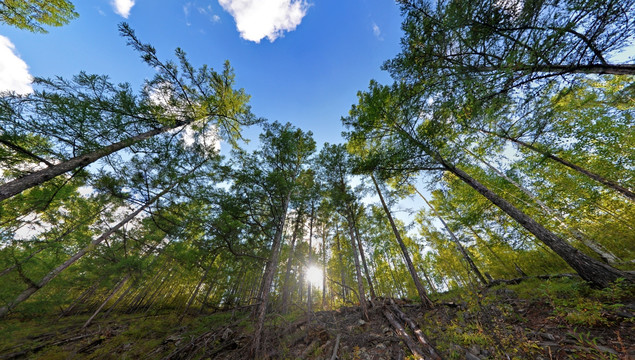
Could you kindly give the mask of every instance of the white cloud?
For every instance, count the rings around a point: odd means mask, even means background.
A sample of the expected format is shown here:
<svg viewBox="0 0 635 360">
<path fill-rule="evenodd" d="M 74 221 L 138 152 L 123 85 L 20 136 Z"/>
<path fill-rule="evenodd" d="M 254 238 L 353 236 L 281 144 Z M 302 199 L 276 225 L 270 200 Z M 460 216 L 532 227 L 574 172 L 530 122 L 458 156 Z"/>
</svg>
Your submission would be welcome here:
<svg viewBox="0 0 635 360">
<path fill-rule="evenodd" d="M 240 36 L 244 39 L 258 43 L 265 37 L 272 42 L 279 37 L 286 31 L 293 31 L 301 22 L 309 6 L 307 2 L 303 0 L 218 0 L 221 6 L 235 18 L 237 30 L 240 32 Z"/>
<path fill-rule="evenodd" d="M 112 4 L 113 7 L 115 12 L 125 18 L 128 18 L 131 9 L 135 4 L 135 0 L 112 0 L 111 4 Z"/>
<path fill-rule="evenodd" d="M 379 27 L 376 23 L 373 22 L 372 27 L 373 33 L 377 39 L 382 40 L 383 40 L 383 37 L 381 35 L 381 31 Z"/>
<path fill-rule="evenodd" d="M 26 94 L 34 92 L 31 86 L 32 81 L 32 77 L 29 73 L 27 64 L 18 56 L 14 52 L 15 48 L 14 44 L 6 37 L 0 35 L 0 91 L 14 91 L 20 94 Z"/>
</svg>

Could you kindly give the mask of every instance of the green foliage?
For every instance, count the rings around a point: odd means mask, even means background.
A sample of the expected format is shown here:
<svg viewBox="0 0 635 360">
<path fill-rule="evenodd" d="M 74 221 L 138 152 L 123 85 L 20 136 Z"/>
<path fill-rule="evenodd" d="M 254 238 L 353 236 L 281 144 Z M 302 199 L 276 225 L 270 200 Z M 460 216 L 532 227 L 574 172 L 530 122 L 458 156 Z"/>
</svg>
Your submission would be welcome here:
<svg viewBox="0 0 635 360">
<path fill-rule="evenodd" d="M 66 24 L 71 20 L 80 16 L 74 10 L 74 6 L 70 1 L 64 0 L 5 0 L 0 3 L 0 22 L 23 29 L 34 32 L 45 33 L 49 32 L 43 26 L 61 26 Z"/>
</svg>

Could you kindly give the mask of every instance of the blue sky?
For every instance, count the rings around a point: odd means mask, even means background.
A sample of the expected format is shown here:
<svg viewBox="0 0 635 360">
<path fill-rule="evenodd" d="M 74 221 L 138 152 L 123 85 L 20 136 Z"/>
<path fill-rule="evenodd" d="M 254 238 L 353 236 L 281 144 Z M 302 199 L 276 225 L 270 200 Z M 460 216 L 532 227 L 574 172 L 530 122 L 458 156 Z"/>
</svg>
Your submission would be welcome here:
<svg viewBox="0 0 635 360">
<path fill-rule="evenodd" d="M 58 28 L 49 28 L 49 34 L 36 34 L 4 25 L 0 26 L 0 71 L 0 78 L 8 79 L 7 71 L 18 79 L 11 84 L 0 83 L 0 87 L 16 86 L 24 76 L 24 63 L 28 68 L 28 73 L 35 76 L 71 76 L 82 70 L 92 73 L 109 75 L 115 82 L 129 82 L 139 90 L 144 79 L 152 76 L 152 72 L 118 34 L 117 25 L 123 21 L 128 22 L 142 41 L 153 45 L 162 59 L 173 58 L 174 48 L 181 47 L 195 66 L 206 64 L 219 69 L 227 59 L 235 69 L 237 85 L 252 96 L 250 103 L 255 114 L 273 121 L 290 122 L 303 129 L 313 131 L 317 144 L 342 142 L 340 117 L 345 115 L 356 100 L 356 92 L 366 88 L 370 79 L 389 81 L 388 75 L 380 70 L 381 64 L 398 53 L 401 33 L 399 8 L 393 1 L 339 0 L 206 0 L 191 1 L 139 0 L 97 0 L 93 1 L 73 1 L 80 16 L 69 24 Z M 255 128 L 246 135 L 255 140 L 259 131 Z"/>
</svg>

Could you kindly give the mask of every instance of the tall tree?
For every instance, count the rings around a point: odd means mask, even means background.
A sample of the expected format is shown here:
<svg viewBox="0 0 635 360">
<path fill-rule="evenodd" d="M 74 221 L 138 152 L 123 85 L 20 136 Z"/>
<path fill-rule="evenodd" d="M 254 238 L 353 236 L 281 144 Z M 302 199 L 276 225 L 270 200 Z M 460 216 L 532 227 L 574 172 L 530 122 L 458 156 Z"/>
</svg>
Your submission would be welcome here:
<svg viewBox="0 0 635 360">
<path fill-rule="evenodd" d="M 72 80 L 36 78 L 34 82 L 45 88 L 25 98 L 15 95 L 9 95 L 0 99 L 0 123 L 3 128 L 3 136 L 8 133 L 15 137 L 26 133 L 37 134 L 55 141 L 57 149 L 56 154 L 60 159 L 50 160 L 46 167 L 19 177 L 0 186 L 0 201 L 6 199 L 74 169 L 83 168 L 107 156 L 169 131 L 187 126 L 193 126 L 198 129 L 213 128 L 233 144 L 240 136 L 240 127 L 255 123 L 246 104 L 248 97 L 243 91 L 233 89 L 234 76 L 228 62 L 220 73 L 205 66 L 195 70 L 182 50 L 177 49 L 176 55 L 180 63 L 180 68 L 174 63 L 161 61 L 156 55 L 156 50 L 150 45 L 141 43 L 129 26 L 125 23 L 120 26 L 120 32 L 148 65 L 157 70 L 155 77 L 146 83 L 146 88 L 140 96 L 133 94 L 128 83 L 116 86 L 105 77 L 81 73 Z"/>
<path fill-rule="evenodd" d="M 358 295 L 363 317 L 368 319 L 368 307 L 366 302 L 364 286 L 364 279 L 362 275 L 356 241 L 356 237 L 354 228 L 355 218 L 354 203 L 356 199 L 352 192 L 348 183 L 348 178 L 352 170 L 345 147 L 342 145 L 331 145 L 326 143 L 319 154 L 317 162 L 319 167 L 319 173 L 334 207 L 346 220 L 353 253 L 353 258 L 356 272 L 358 289 Z"/>
<path fill-rule="evenodd" d="M 375 151 L 367 156 L 367 168 L 377 168 L 379 163 L 384 170 L 407 172 L 415 172 L 427 169 L 435 169 L 449 172 L 481 194 L 520 224 L 567 262 L 582 278 L 599 286 L 605 286 L 619 278 L 632 278 L 632 276 L 594 259 L 581 252 L 550 231 L 454 164 L 453 158 L 457 154 L 444 155 L 455 149 L 448 149 L 448 137 L 456 136 L 449 129 L 447 119 L 423 113 L 427 99 L 422 99 L 408 88 L 397 84 L 391 87 L 371 83 L 370 91 L 359 94 L 359 104 L 354 106 L 349 117 L 344 120 L 345 124 L 354 131 L 347 133 L 348 141 L 362 143 L 355 146 L 366 147 L 363 143 L 369 141 L 379 142 L 384 146 L 367 147 Z M 395 169 L 395 158 L 399 160 Z M 412 149 L 419 150 L 413 153 Z"/>
<path fill-rule="evenodd" d="M 417 291 L 424 307 L 431 308 L 433 305 L 432 301 L 429 299 L 409 254 L 407 249 L 395 224 L 395 222 L 385 200 L 375 176 L 371 173 L 370 175 L 385 213 L 390 223 L 391 227 L 407 265 L 408 269 L 417 289 Z"/>
<path fill-rule="evenodd" d="M 265 266 L 261 286 L 259 303 L 255 312 L 255 332 L 251 350 L 254 355 L 261 356 L 261 344 L 264 328 L 266 314 L 273 281 L 278 265 L 283 234 L 287 217 L 288 208 L 293 194 L 296 188 L 298 178 L 308 159 L 315 149 L 315 143 L 310 132 L 306 133 L 288 123 L 284 125 L 277 122 L 265 125 L 264 133 L 260 137 L 262 147 L 251 156 L 243 153 L 242 160 L 242 169 L 238 170 L 235 186 L 247 191 L 254 189 L 261 191 L 262 204 L 260 206 L 265 210 L 269 220 L 261 226 L 270 239 L 270 254 Z M 255 213 L 251 217 L 255 219 L 259 215 Z"/>
</svg>

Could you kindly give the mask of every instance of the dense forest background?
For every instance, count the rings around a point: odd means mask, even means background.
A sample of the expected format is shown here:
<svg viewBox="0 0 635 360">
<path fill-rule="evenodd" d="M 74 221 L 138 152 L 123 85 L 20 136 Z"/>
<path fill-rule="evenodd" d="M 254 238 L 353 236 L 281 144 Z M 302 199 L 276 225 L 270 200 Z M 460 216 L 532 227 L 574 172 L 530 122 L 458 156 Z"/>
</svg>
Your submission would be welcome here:
<svg viewBox="0 0 635 360">
<path fill-rule="evenodd" d="M 359 320 L 371 321 L 373 309 L 388 298 L 413 302 L 423 310 L 439 307 L 439 294 L 451 292 L 468 298 L 484 287 L 539 276 L 572 276 L 589 289 L 611 289 L 631 300 L 635 263 L 635 133 L 633 129 L 635 110 L 635 64 L 618 61 L 633 44 L 635 1 L 584 0 L 507 2 L 429 1 L 399 1 L 403 14 L 402 52 L 383 66 L 394 78 L 392 85 L 371 81 L 343 120 L 345 143 L 316 144 L 310 131 L 259 117 L 250 110 L 248 90 L 235 88 L 233 68 L 195 67 L 180 48 L 172 60 L 162 59 L 124 23 L 120 25 L 121 37 L 157 74 L 139 90 L 111 82 L 107 76 L 81 72 L 72 78 L 34 78 L 35 92 L 27 96 L 3 92 L 0 105 L 0 313 L 4 322 L 82 316 L 83 329 L 97 321 L 132 314 L 171 314 L 175 322 L 224 311 L 245 313 L 251 337 L 245 351 L 265 358 L 271 320 L 299 311 L 305 314 L 359 305 Z M 69 2 L 5 2 L 0 5 L 0 21 L 33 31 L 65 23 L 77 16 Z M 412 224 L 395 213 L 395 203 L 408 196 L 419 200 Z M 598 313 L 588 304 L 566 316 L 601 316 L 605 310 L 598 301 Z M 262 134 L 248 145 L 241 132 L 247 127 L 257 127 Z M 220 143 L 232 148 L 221 156 Z"/>
</svg>

